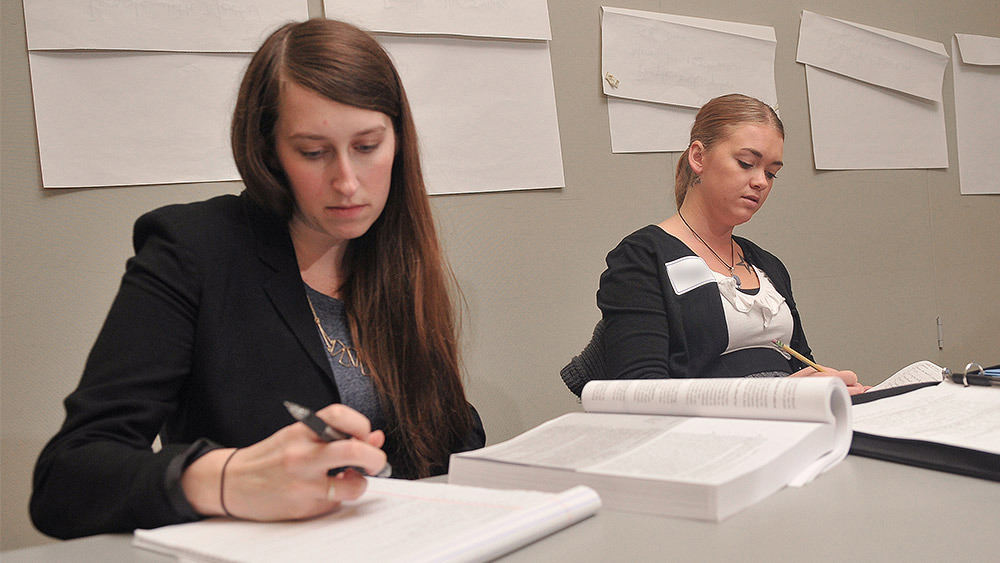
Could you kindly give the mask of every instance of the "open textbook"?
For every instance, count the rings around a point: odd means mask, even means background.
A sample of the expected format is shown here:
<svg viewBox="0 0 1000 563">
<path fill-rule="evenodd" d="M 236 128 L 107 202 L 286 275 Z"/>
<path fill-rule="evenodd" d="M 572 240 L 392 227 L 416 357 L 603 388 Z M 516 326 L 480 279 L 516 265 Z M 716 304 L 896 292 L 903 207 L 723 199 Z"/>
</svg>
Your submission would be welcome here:
<svg viewBox="0 0 1000 563">
<path fill-rule="evenodd" d="M 717 521 L 761 500 L 788 484 L 801 485 L 846 457 L 851 442 L 850 401 L 846 386 L 837 378 L 738 378 L 730 379 L 689 379 L 590 381 L 581 394 L 584 412 L 562 415 L 508 441 L 482 449 L 451 455 L 449 483 L 508 488 L 526 488 L 555 491 L 574 485 L 586 485 L 598 491 L 606 508 Z"/>
<path fill-rule="evenodd" d="M 602 503 L 593 489 L 575 486 L 557 494 L 534 491 L 495 490 L 416 481 L 369 478 L 367 492 L 356 501 L 345 502 L 338 510 L 328 515 L 308 520 L 283 522 L 254 522 L 217 518 L 147 530 L 136 530 L 133 542 L 135 546 L 175 556 L 184 561 L 239 562 L 266 562 L 311 561 L 365 562 L 482 561 L 493 559 L 593 515 Z"/>
</svg>

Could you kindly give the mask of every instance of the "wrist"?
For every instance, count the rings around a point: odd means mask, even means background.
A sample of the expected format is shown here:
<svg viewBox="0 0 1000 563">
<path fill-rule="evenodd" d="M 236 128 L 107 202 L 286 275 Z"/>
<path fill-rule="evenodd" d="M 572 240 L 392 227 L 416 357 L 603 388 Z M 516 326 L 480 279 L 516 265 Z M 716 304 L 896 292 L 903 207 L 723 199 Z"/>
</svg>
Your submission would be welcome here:
<svg viewBox="0 0 1000 563">
<path fill-rule="evenodd" d="M 219 516 L 226 515 L 222 504 L 223 498 L 220 494 L 223 483 L 222 471 L 224 466 L 235 452 L 235 448 L 225 448 L 211 451 L 198 458 L 185 469 L 181 477 L 181 486 L 185 496 L 192 507 L 200 516 Z M 228 467 L 226 471 L 231 471 L 232 467 Z"/>
</svg>

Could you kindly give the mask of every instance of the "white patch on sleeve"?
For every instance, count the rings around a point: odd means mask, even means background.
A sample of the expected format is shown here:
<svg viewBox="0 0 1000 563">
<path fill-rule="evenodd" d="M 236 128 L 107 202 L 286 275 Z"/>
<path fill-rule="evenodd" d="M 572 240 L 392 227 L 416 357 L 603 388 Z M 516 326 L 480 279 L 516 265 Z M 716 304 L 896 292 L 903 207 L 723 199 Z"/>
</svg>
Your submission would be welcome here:
<svg viewBox="0 0 1000 563">
<path fill-rule="evenodd" d="M 715 276 L 704 260 L 696 256 L 686 256 L 665 264 L 666 270 L 672 286 L 677 295 L 681 295 L 696 288 L 709 283 L 716 283 Z"/>
</svg>

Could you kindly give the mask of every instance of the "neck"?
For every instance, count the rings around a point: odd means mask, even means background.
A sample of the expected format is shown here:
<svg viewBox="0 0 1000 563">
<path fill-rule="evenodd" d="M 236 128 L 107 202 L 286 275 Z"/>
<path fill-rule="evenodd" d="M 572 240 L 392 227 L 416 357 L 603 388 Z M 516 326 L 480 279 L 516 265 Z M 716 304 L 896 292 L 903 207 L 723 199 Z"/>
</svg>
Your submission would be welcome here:
<svg viewBox="0 0 1000 563">
<path fill-rule="evenodd" d="M 690 203 L 686 200 L 678 211 L 678 216 L 688 225 L 684 228 L 689 228 L 695 232 L 709 245 L 717 251 L 725 248 L 728 258 L 728 250 L 731 244 L 733 232 L 733 226 L 723 224 L 712 219 L 711 214 L 696 203 Z"/>
<path fill-rule="evenodd" d="M 343 258 L 346 251 L 346 241 L 338 244 L 330 244 L 322 235 L 292 220 L 289 225 L 290 232 L 297 261 L 303 281 L 315 290 L 332 297 L 339 297 L 340 285 L 342 281 L 342 275 Z"/>
</svg>

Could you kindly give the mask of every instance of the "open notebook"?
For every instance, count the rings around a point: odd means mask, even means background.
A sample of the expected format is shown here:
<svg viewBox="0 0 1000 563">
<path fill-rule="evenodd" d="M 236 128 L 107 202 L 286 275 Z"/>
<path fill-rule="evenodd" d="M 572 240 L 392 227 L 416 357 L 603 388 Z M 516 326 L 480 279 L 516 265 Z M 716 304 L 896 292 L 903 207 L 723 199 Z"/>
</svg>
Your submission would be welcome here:
<svg viewBox="0 0 1000 563">
<path fill-rule="evenodd" d="M 602 504 L 598 495 L 588 487 L 575 487 L 560 493 L 500 490 L 427 482 L 370 478 L 367 492 L 358 500 L 344 503 L 340 509 L 326 516 L 300 521 L 263 523 L 221 518 L 135 531 L 134 546 L 176 556 L 184 561 L 238 562 L 244 563 L 302 561 L 408 561 L 481 561 L 493 559 L 593 515 Z"/>
<path fill-rule="evenodd" d="M 966 387 L 942 376 L 943 368 L 928 361 L 920 361 L 905 367 L 882 383 L 866 393 L 852 397 L 853 435 L 851 454 L 992 480 L 1000 482 L 1000 386 L 986 384 Z"/>
</svg>

